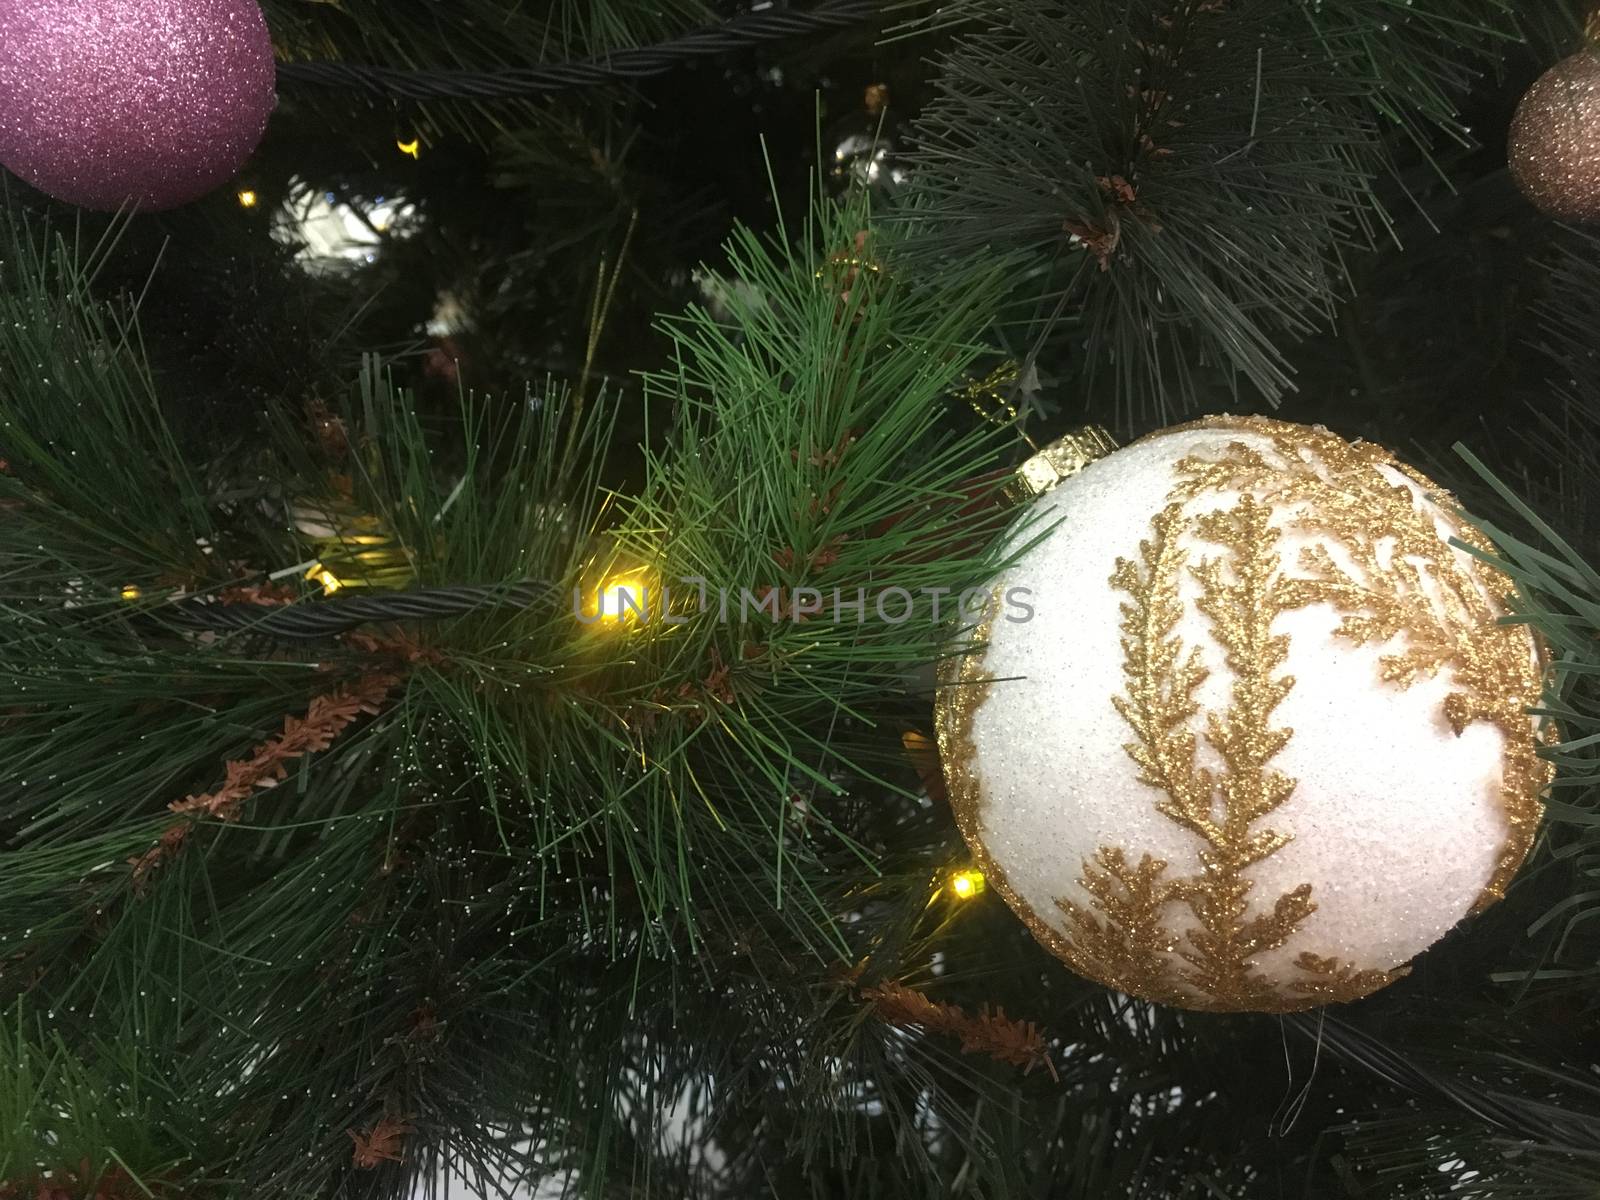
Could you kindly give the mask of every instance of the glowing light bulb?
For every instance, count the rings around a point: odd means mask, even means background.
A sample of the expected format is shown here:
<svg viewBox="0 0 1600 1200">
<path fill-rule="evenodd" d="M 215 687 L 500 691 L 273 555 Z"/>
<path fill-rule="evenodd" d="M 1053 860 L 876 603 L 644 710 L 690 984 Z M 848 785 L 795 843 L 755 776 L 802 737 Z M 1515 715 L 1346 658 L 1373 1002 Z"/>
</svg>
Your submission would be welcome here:
<svg viewBox="0 0 1600 1200">
<path fill-rule="evenodd" d="M 982 893 L 986 888 L 986 879 L 980 871 L 973 869 L 954 871 L 949 878 L 948 885 L 952 894 L 959 900 L 966 900 Z"/>
<path fill-rule="evenodd" d="M 397 140 L 397 149 L 403 154 L 416 159 L 420 159 L 420 138 L 414 138 L 409 141 Z"/>
<path fill-rule="evenodd" d="M 620 622 L 640 619 L 647 610 L 648 602 L 648 582 L 642 575 L 635 574 L 606 579 L 599 587 L 597 596 L 598 606 L 597 614 L 603 622 Z"/>
<path fill-rule="evenodd" d="M 323 589 L 325 595 L 332 595 L 338 591 L 344 586 L 338 577 L 320 563 L 316 563 L 307 573 L 306 578 L 317 582 Z"/>
<path fill-rule="evenodd" d="M 139 600 L 143 596 L 142 589 L 135 585 L 127 585 L 121 589 L 121 599 L 126 602 L 131 602 Z"/>
<path fill-rule="evenodd" d="M 245 189 L 238 192 L 238 201 L 241 207 L 248 209 L 256 207 L 260 201 L 256 191 L 249 189 Z"/>
</svg>

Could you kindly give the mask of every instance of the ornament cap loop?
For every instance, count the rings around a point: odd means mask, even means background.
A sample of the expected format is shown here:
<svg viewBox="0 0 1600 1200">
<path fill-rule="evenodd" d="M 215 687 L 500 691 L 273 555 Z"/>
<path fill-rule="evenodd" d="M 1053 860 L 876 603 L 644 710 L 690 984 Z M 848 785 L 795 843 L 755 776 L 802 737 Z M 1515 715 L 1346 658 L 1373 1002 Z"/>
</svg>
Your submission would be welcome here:
<svg viewBox="0 0 1600 1200">
<path fill-rule="evenodd" d="M 1007 490 L 1014 500 L 1021 501 L 1039 496 L 1053 489 L 1066 479 L 1080 472 L 1091 463 L 1116 451 L 1120 446 L 1104 427 L 1089 425 L 1067 434 L 1027 460 L 1018 470 L 1016 478 Z"/>
</svg>

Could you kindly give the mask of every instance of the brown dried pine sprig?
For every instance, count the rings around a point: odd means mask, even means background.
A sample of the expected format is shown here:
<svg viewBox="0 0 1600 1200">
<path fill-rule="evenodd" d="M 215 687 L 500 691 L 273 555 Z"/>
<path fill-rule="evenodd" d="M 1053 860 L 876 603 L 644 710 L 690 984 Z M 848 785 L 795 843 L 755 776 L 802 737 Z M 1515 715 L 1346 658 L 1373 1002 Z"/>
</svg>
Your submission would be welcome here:
<svg viewBox="0 0 1600 1200">
<path fill-rule="evenodd" d="M 249 758 L 227 763 L 224 786 L 211 793 L 191 796 L 168 807 L 181 818 L 167 829 L 152 848 L 130 860 L 136 883 L 142 883 L 185 842 L 197 818 L 206 817 L 226 822 L 238 820 L 245 802 L 259 789 L 276 785 L 288 776 L 288 764 L 309 754 L 325 751 L 360 715 L 376 715 L 403 676 L 390 672 L 378 672 L 313 698 L 304 717 L 287 716 L 281 735 L 259 745 Z"/>
<path fill-rule="evenodd" d="M 1042 1065 L 1055 1080 L 1059 1078 L 1048 1053 L 1044 1034 L 1035 1023 L 1009 1019 L 1001 1008 L 984 1006 L 976 1015 L 951 1004 L 931 1000 L 922 993 L 894 982 L 885 982 L 861 991 L 862 998 L 868 1001 L 880 1020 L 897 1027 L 918 1026 L 929 1031 L 957 1038 L 964 1053 L 983 1053 L 996 1060 L 1023 1069 L 1025 1074 Z"/>
</svg>

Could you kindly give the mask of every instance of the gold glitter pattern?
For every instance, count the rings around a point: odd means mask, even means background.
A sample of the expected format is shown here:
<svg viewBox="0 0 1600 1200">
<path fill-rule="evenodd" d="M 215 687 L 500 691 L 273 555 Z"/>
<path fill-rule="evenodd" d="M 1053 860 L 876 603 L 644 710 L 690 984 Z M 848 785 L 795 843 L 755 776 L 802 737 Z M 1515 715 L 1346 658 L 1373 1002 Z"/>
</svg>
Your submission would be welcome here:
<svg viewBox="0 0 1600 1200">
<path fill-rule="evenodd" d="M 1079 972 L 1127 993 L 1175 1005 L 1187 1004 L 1189 997 L 1178 987 L 1170 955 L 1179 948 L 1179 934 L 1165 924 L 1166 909 L 1177 897 L 1177 887 L 1161 878 L 1169 864 L 1146 854 L 1137 865 L 1130 865 L 1122 848 L 1102 847 L 1093 863 L 1085 863 L 1079 883 L 1092 896 L 1092 906 L 1083 907 L 1061 897 L 1055 901 L 1070 927 L 1071 962 Z"/>
<path fill-rule="evenodd" d="M 1500 896 L 1531 846 L 1550 769 L 1537 756 L 1528 710 L 1539 698 L 1541 655 L 1529 629 L 1497 623 L 1513 591 L 1504 575 L 1453 552 L 1408 488 L 1384 480 L 1380 466 L 1402 473 L 1437 500 L 1449 497 L 1378 447 L 1344 441 L 1324 431 L 1260 419 L 1213 418 L 1185 428 L 1238 429 L 1271 438 L 1277 462 L 1238 442 L 1213 459 L 1192 457 L 1179 464 L 1180 480 L 1135 562 L 1119 561 L 1111 583 L 1129 597 L 1123 607 L 1124 693 L 1113 700 L 1134 736 L 1126 748 L 1143 781 L 1159 791 L 1158 810 L 1201 840 L 1202 871 L 1192 878 L 1167 878 L 1167 861 L 1108 845 L 1080 867 L 1087 902 L 1055 901 L 1064 925 L 1042 919 L 1015 890 L 982 841 L 983 784 L 975 765 L 974 717 L 990 691 L 981 651 L 992 631 L 987 623 L 975 634 L 979 649 L 948 662 L 938 715 L 939 740 L 955 815 L 985 874 L 1040 942 L 1080 973 L 1124 992 L 1188 1009 L 1289 1011 L 1366 996 L 1407 972 L 1364 969 L 1304 949 L 1294 957 L 1295 977 L 1272 981 L 1257 974 L 1256 957 L 1290 943 L 1315 907 L 1309 884 L 1253 905 L 1246 870 L 1286 844 L 1288 836 L 1265 823 L 1296 785 L 1269 764 L 1293 736 L 1271 718 L 1295 682 L 1282 672 L 1289 646 L 1272 622 L 1289 610 L 1327 601 L 1341 613 L 1340 635 L 1357 644 L 1396 645 L 1382 660 L 1383 678 L 1400 688 L 1447 668 L 1456 687 L 1443 714 L 1458 732 L 1475 720 L 1499 727 L 1506 746 L 1501 795 L 1509 833 L 1479 907 Z M 1186 568 L 1201 587 L 1197 607 L 1209 619 L 1232 681 L 1226 709 L 1202 714 L 1195 693 L 1208 675 L 1197 648 L 1182 645 L 1180 583 Z M 1287 574 L 1278 542 L 1287 530 L 1318 535 L 1343 551 L 1341 560 L 1317 544 L 1301 552 L 1295 575 Z M 1241 494 L 1231 508 L 1186 517 L 1188 501 L 1224 490 Z M 1181 544 L 1192 534 L 1224 551 L 1191 566 Z M 1210 770 L 1197 762 L 1197 724 L 1221 764 Z M 1490 548 L 1473 530 L 1450 531 L 1479 549 Z M 1291 520 L 1275 527 L 1268 518 L 1287 507 Z M 1192 929 L 1173 916 L 1184 909 L 1194 918 Z"/>
<path fill-rule="evenodd" d="M 1543 650 L 1527 626 L 1500 623 L 1515 596 L 1512 581 L 1502 573 L 1453 549 L 1438 533 L 1431 504 L 1419 505 L 1410 487 L 1385 481 L 1378 467 L 1399 472 L 1448 509 L 1455 502 L 1428 479 L 1370 443 L 1350 443 L 1324 430 L 1261 420 L 1204 423 L 1216 427 L 1243 427 L 1271 438 L 1278 462 L 1236 441 L 1217 460 L 1186 459 L 1179 464 L 1182 496 L 1227 488 L 1246 491 L 1297 512 L 1290 527 L 1325 539 L 1302 550 L 1299 566 L 1306 576 L 1286 582 L 1285 598 L 1289 608 L 1327 602 L 1343 616 L 1337 633 L 1357 645 L 1394 646 L 1379 662 L 1383 679 L 1402 688 L 1447 669 L 1455 689 L 1445 701 L 1443 715 L 1458 735 L 1474 722 L 1487 722 L 1500 730 L 1505 748 L 1499 797 L 1509 830 L 1494 872 L 1475 908 L 1480 909 L 1500 898 L 1531 849 L 1542 810 L 1539 797 L 1553 778 L 1553 767 L 1539 757 L 1528 713 L 1541 696 Z M 1477 530 L 1461 524 L 1453 536 L 1483 554 L 1493 548 Z M 1328 546 L 1339 548 L 1349 565 L 1337 563 Z"/>
<path fill-rule="evenodd" d="M 1271 509 L 1247 494 L 1233 507 L 1186 519 L 1181 501 L 1170 504 L 1154 521 L 1155 538 L 1141 545 L 1141 563 L 1120 559 L 1110 583 L 1131 598 L 1123 606 L 1123 647 L 1127 694 L 1112 700 L 1137 739 L 1125 747 L 1145 784 L 1162 792 L 1157 810 L 1202 840 L 1201 874 L 1163 884 L 1152 860 L 1120 883 L 1125 893 L 1108 906 L 1104 866 L 1123 862 L 1123 851 L 1104 847 L 1098 854 L 1101 871 L 1085 863 L 1083 883 L 1121 939 L 1075 906 L 1059 902 L 1069 921 L 1071 939 L 1098 967 L 1092 974 L 1118 988 L 1193 1007 L 1271 1011 L 1357 998 L 1391 982 L 1388 972 L 1358 971 L 1331 960 L 1303 955 L 1296 965 L 1311 978 L 1283 988 L 1254 970 L 1255 957 L 1285 945 L 1315 909 L 1309 884 L 1277 896 L 1264 911 L 1252 911 L 1248 869 L 1283 848 L 1289 835 L 1261 825 L 1294 791 L 1295 782 L 1269 765 L 1293 734 L 1272 724 L 1273 713 L 1295 684 L 1279 671 L 1288 656 L 1289 639 L 1271 628 L 1278 615 L 1295 605 L 1288 580 L 1280 574 L 1279 531 L 1270 523 Z M 1200 711 L 1193 694 L 1206 677 L 1198 645 L 1185 649 L 1176 631 L 1183 615 L 1178 582 L 1188 559 L 1181 542 L 1191 530 L 1228 553 L 1189 569 L 1203 589 L 1198 606 L 1211 623 L 1233 681 L 1227 710 L 1206 715 L 1205 738 L 1224 764 L 1219 773 L 1196 764 L 1197 739 L 1189 723 Z M 1115 965 L 1095 952 L 1107 941 L 1140 942 L 1140 979 L 1105 969 Z M 1164 908 L 1181 901 L 1198 923 L 1180 940 L 1171 939 Z"/>
</svg>

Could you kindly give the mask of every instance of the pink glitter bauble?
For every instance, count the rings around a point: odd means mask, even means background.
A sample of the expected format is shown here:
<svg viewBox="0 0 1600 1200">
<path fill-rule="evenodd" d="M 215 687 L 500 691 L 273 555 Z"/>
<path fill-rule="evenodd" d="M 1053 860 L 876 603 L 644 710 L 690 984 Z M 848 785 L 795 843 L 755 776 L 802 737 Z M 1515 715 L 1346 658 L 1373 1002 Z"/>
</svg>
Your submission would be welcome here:
<svg viewBox="0 0 1600 1200">
<path fill-rule="evenodd" d="M 0 164 L 49 195 L 91 209 L 168 209 L 197 199 L 230 178 L 258 145 L 275 102 L 275 70 L 270 35 L 257 0 L 0 0 Z"/>
</svg>

